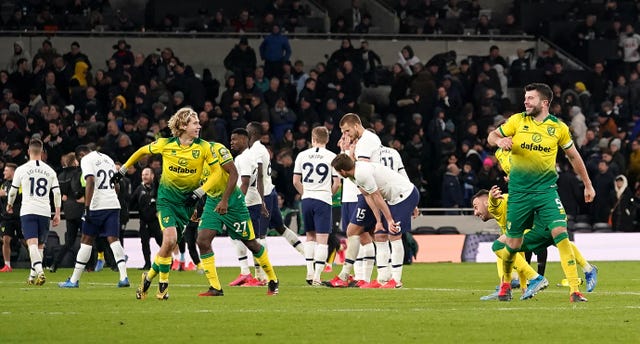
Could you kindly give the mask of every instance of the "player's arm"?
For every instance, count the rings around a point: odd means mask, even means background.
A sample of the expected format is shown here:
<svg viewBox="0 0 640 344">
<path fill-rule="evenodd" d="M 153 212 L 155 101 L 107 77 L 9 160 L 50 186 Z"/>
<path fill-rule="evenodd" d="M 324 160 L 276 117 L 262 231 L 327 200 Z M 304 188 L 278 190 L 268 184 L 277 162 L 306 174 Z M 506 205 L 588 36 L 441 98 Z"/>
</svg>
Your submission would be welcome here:
<svg viewBox="0 0 640 344">
<path fill-rule="evenodd" d="M 227 162 L 223 163 L 222 167 L 229 175 L 228 181 L 220 201 L 214 210 L 220 214 L 226 214 L 228 207 L 228 201 L 230 197 L 236 186 L 238 178 L 238 173 L 235 165 L 232 160 L 228 160 Z M 216 180 L 212 175 L 203 186 L 204 190 L 208 190 L 212 187 Z"/>
<path fill-rule="evenodd" d="M 341 183 L 340 179 L 337 175 L 333 175 L 335 176 L 332 176 L 332 180 L 331 191 L 332 195 L 336 194 L 338 191 L 341 185 Z"/>
<path fill-rule="evenodd" d="M 60 188 L 56 177 L 51 191 L 53 194 L 54 207 L 55 211 L 54 217 L 52 223 L 52 224 L 55 228 L 60 222 L 61 216 L 61 195 Z"/>
<path fill-rule="evenodd" d="M 86 185 L 85 190 L 85 209 L 89 209 L 93 196 L 94 192 L 95 182 L 95 177 L 92 175 L 86 175 L 85 178 Z"/>
<path fill-rule="evenodd" d="M 151 144 L 140 147 L 140 148 L 132 154 L 126 162 L 122 164 L 122 165 L 115 175 L 110 179 L 110 183 L 115 185 L 119 184 L 119 182 L 125 175 L 128 169 L 128 167 L 134 164 L 143 157 L 152 154 L 152 150 Z"/>
<path fill-rule="evenodd" d="M 264 184 L 263 167 L 263 163 L 259 161 L 258 160 L 257 189 L 259 194 L 262 202 L 264 205 Z"/>
<path fill-rule="evenodd" d="M 241 176 L 240 178 L 241 182 L 240 187 L 241 192 L 246 196 L 247 192 L 248 192 L 248 188 L 250 184 L 250 176 Z"/>
<path fill-rule="evenodd" d="M 304 190 L 302 182 L 301 174 L 295 173 L 294 172 L 293 179 L 293 184 L 297 192 L 302 196 L 304 192 Z"/>
<path fill-rule="evenodd" d="M 379 214 L 381 212 L 387 221 L 388 225 L 389 231 L 393 233 L 397 233 L 396 224 L 391 213 L 389 208 L 387 204 L 384 200 L 379 190 L 377 190 L 369 194 L 365 191 L 363 194 L 367 203 L 373 212 L 377 222 L 376 226 L 377 228 L 379 223 L 381 226 L 381 220 Z"/>
<path fill-rule="evenodd" d="M 507 151 L 511 150 L 512 144 L 512 138 L 503 136 L 502 132 L 498 128 L 490 132 L 487 139 L 488 144 L 493 147 L 497 146 L 498 147 L 503 149 Z"/>
<path fill-rule="evenodd" d="M 13 205 L 15 201 L 18 194 L 21 182 L 22 177 L 22 173 L 15 173 L 14 178 L 10 187 L 8 196 L 7 197 L 7 202 L 6 209 L 7 213 L 12 214 L 13 212 Z"/>
<path fill-rule="evenodd" d="M 574 170 L 581 178 L 585 186 L 584 191 L 584 197 L 586 203 L 592 202 L 595 196 L 595 192 L 583 161 L 576 147 L 572 144 L 569 148 L 565 150 L 566 155 Z"/>
</svg>

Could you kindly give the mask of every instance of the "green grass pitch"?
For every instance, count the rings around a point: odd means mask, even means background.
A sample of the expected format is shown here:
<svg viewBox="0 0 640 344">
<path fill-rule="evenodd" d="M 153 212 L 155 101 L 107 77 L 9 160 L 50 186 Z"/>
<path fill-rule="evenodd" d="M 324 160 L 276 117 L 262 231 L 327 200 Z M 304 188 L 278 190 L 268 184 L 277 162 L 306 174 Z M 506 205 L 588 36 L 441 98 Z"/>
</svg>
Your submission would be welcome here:
<svg viewBox="0 0 640 344">
<path fill-rule="evenodd" d="M 404 267 L 404 288 L 393 290 L 371 290 L 318 288 L 305 285 L 305 267 L 276 267 L 280 282 L 280 295 L 273 297 L 266 296 L 266 287 L 224 287 L 225 296 L 203 298 L 196 295 L 208 287 L 205 277 L 192 271 L 171 273 L 170 297 L 169 301 L 157 301 L 154 296 L 158 285 L 154 280 L 149 299 L 142 301 L 134 299 L 135 288 L 139 282 L 140 270 L 129 269 L 132 288 L 116 289 L 118 273 L 110 271 L 83 274 L 79 289 L 59 289 L 56 284 L 70 276 L 71 269 L 62 269 L 55 273 L 47 273 L 47 284 L 38 287 L 25 285 L 27 269 L 0 274 L 0 343 L 310 343 L 499 343 L 515 342 L 530 343 L 640 343 L 640 265 L 636 262 L 599 262 L 599 283 L 594 293 L 586 293 L 589 303 L 573 304 L 569 302 L 568 289 L 554 286 L 562 277 L 559 263 L 549 263 L 547 269 L 550 286 L 531 300 L 519 301 L 520 292 L 515 290 L 512 302 L 480 301 L 479 297 L 491 292 L 497 283 L 495 264 L 416 264 Z M 220 268 L 219 273 L 224 286 L 238 274 L 238 268 Z M 322 274 L 328 280 L 334 274 Z"/>
</svg>

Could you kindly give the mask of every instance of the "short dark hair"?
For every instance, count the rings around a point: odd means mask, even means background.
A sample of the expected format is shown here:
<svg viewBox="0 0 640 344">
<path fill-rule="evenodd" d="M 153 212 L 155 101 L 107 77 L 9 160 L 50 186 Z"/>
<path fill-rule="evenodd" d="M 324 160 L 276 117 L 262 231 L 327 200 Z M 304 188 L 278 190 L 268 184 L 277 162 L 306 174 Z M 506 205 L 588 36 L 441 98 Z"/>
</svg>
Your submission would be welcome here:
<svg viewBox="0 0 640 344">
<path fill-rule="evenodd" d="M 86 145 L 80 145 L 76 147 L 75 152 L 76 156 L 78 156 L 82 153 L 87 153 L 91 152 L 91 149 Z"/>
<path fill-rule="evenodd" d="M 232 136 L 234 134 L 244 136 L 248 138 L 249 137 L 249 133 L 246 129 L 242 128 L 236 128 L 231 132 Z"/>
<path fill-rule="evenodd" d="M 29 143 L 29 149 L 37 152 L 41 152 L 43 148 L 43 141 L 37 138 L 32 138 Z"/>
<path fill-rule="evenodd" d="M 480 197 L 487 196 L 489 195 L 489 191 L 485 189 L 480 189 L 477 193 L 473 195 L 472 200 L 473 200 Z"/>
<path fill-rule="evenodd" d="M 354 168 L 355 167 L 355 163 L 348 154 L 341 153 L 334 158 L 331 163 L 332 167 L 337 171 L 343 170 L 348 171 Z"/>
<path fill-rule="evenodd" d="M 553 99 L 553 92 L 550 87 L 546 84 L 542 83 L 531 83 L 529 84 L 524 87 L 525 92 L 530 91 L 537 91 L 539 94 L 541 99 L 544 100 L 548 100 L 550 104 L 551 103 Z"/>
<path fill-rule="evenodd" d="M 248 124 L 246 128 L 248 132 L 251 137 L 258 137 L 262 135 L 262 126 L 259 122 L 255 121 L 253 121 Z"/>
</svg>

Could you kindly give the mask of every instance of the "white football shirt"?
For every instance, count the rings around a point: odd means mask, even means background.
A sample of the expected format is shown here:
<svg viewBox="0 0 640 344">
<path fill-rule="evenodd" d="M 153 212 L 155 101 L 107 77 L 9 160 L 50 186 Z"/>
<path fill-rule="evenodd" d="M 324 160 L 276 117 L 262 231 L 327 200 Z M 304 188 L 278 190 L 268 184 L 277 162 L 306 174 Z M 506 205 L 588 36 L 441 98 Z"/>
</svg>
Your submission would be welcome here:
<svg viewBox="0 0 640 344">
<path fill-rule="evenodd" d="M 302 179 L 303 191 L 302 199 L 310 198 L 319 200 L 331 205 L 332 203 L 332 194 L 331 190 L 333 177 L 337 177 L 337 174 L 331 165 L 332 160 L 335 158 L 336 154 L 324 148 L 313 147 L 299 153 L 296 158 L 294 166 L 294 174 L 301 175 Z"/>
<path fill-rule="evenodd" d="M 374 152 L 382 146 L 380 138 L 375 134 L 367 130 L 364 130 L 363 134 L 358 140 L 355 146 L 354 152 L 354 156 L 356 160 L 368 159 L 370 160 Z"/>
<path fill-rule="evenodd" d="M 383 167 L 378 163 L 373 162 L 357 161 L 355 164 L 355 169 L 354 182 L 368 194 L 372 193 L 379 190 L 384 200 L 390 205 L 398 204 L 409 196 L 415 187 L 408 179 L 403 177 L 398 173 L 388 168 Z"/>
<path fill-rule="evenodd" d="M 20 216 L 29 215 L 37 215 L 50 217 L 52 210 L 50 200 L 50 191 L 59 192 L 59 184 L 56 173 L 51 167 L 42 161 L 38 160 L 30 160 L 16 169 L 12 183 L 12 188 L 18 189 L 22 187 L 22 202 L 20 212 Z"/>
<path fill-rule="evenodd" d="M 342 193 L 341 202 L 344 203 L 357 202 L 357 195 L 360 193 L 356 184 L 348 178 L 341 178 L 342 182 Z"/>
<path fill-rule="evenodd" d="M 94 191 L 90 206 L 90 210 L 120 209 L 120 204 L 115 190 L 115 186 L 110 183 L 110 179 L 116 172 L 115 164 L 110 156 L 94 151 L 82 157 L 81 162 L 82 178 L 85 179 L 90 176 L 94 176 Z"/>
<path fill-rule="evenodd" d="M 249 149 L 255 160 L 258 164 L 262 164 L 262 170 L 264 190 L 264 196 L 269 195 L 273 191 L 274 187 L 271 177 L 272 172 L 271 163 L 271 158 L 268 150 L 260 141 L 256 141 Z"/>
<path fill-rule="evenodd" d="M 391 169 L 408 178 L 402 159 L 398 151 L 390 147 L 382 146 L 374 152 L 371 158 L 371 161 L 379 163 Z"/>
<path fill-rule="evenodd" d="M 249 186 L 245 195 L 245 201 L 247 206 L 263 204 L 257 188 L 257 179 L 258 167 L 257 163 L 249 149 L 245 149 L 243 152 L 236 156 L 234 162 L 238 171 L 239 176 L 237 184 L 238 186 L 242 186 L 242 177 L 249 177 Z"/>
</svg>

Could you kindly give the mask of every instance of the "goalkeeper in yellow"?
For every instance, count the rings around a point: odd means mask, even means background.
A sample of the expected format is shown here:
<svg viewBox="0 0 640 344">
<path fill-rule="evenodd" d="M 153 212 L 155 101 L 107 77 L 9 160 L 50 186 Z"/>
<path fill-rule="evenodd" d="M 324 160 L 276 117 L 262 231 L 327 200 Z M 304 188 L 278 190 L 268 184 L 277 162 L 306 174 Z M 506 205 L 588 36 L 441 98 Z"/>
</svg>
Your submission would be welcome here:
<svg viewBox="0 0 640 344">
<path fill-rule="evenodd" d="M 498 252 L 505 247 L 506 237 L 506 221 L 508 194 L 502 194 L 498 186 L 493 186 L 490 191 L 481 190 L 472 198 L 474 215 L 485 221 L 494 218 L 501 229 L 502 235 L 493 243 L 493 250 L 498 257 L 497 264 L 499 277 L 503 277 L 503 262 Z M 516 254 L 513 268 L 519 273 L 521 282 L 529 281 L 529 285 L 522 295 L 521 300 L 531 298 L 539 291 L 549 286 L 545 277 L 539 275 L 530 267 L 521 254 Z M 535 221 L 532 229 L 525 231 L 521 248 L 521 252 L 534 252 L 555 245 L 551 231 L 539 224 L 539 221 Z M 576 263 L 581 266 L 585 274 L 588 292 L 593 291 L 597 283 L 597 267 L 588 263 L 576 246 L 570 241 L 571 247 L 576 258 Z M 496 153 L 496 157 L 500 165 L 508 176 L 511 168 L 509 152 L 498 149 Z M 497 298 L 497 292 L 480 299 L 488 300 Z"/>
<path fill-rule="evenodd" d="M 224 296 L 216 271 L 215 259 L 211 243 L 217 232 L 221 234 L 224 224 L 231 239 L 240 240 L 253 254 L 255 260 L 262 268 L 269 279 L 268 284 L 267 295 L 278 295 L 278 281 L 274 270 L 269 260 L 265 247 L 256 240 L 252 222 L 245 201 L 244 195 L 237 185 L 238 173 L 231 154 L 225 146 L 216 142 L 211 142 L 212 153 L 219 158 L 217 162 L 205 167 L 204 179 L 206 178 L 205 185 L 210 184 L 211 179 L 215 180 L 211 187 L 206 192 L 206 201 L 198 229 L 197 242 L 203 267 L 209 283 L 209 289 L 198 296 Z"/>
<path fill-rule="evenodd" d="M 198 138 L 201 127 L 199 121 L 197 113 L 189 108 L 180 108 L 170 119 L 168 124 L 173 136 L 169 138 L 160 138 L 154 142 L 140 148 L 127 160 L 111 179 L 112 184 L 122 179 L 128 168 L 144 156 L 152 154 L 160 154 L 162 158 L 162 172 L 159 184 L 157 198 L 157 215 L 163 234 L 162 244 L 153 262 L 150 271 L 142 273 L 142 281 L 136 292 L 136 299 L 145 299 L 152 280 L 159 275 L 159 287 L 156 296 L 159 300 L 165 300 L 169 298 L 168 288 L 170 267 L 172 262 L 172 253 L 182 236 L 183 230 L 188 223 L 198 201 L 215 182 L 217 178 L 209 178 L 208 182 L 201 186 L 201 176 L 203 172 L 203 166 L 216 164 L 218 160 L 213 153 L 209 143 Z"/>
</svg>

